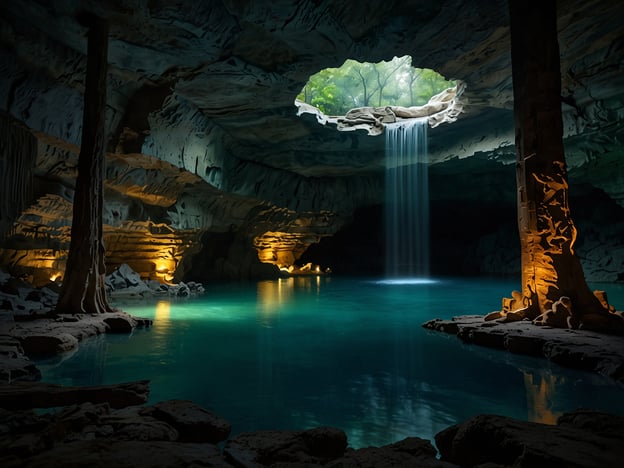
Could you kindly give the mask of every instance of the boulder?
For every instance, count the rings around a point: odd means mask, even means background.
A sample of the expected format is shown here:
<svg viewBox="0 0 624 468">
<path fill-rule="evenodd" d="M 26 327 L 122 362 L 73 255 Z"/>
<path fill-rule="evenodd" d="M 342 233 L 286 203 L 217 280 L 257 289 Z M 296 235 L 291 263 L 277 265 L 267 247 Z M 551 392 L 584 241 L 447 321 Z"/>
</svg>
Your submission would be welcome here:
<svg viewBox="0 0 624 468">
<path fill-rule="evenodd" d="M 191 292 L 189 288 L 185 283 L 181 282 L 178 285 L 175 295 L 179 297 L 187 297 L 191 295 Z"/>
<path fill-rule="evenodd" d="M 70 334 L 68 333 L 58 332 L 60 333 L 40 334 L 34 334 L 27 336 L 21 338 L 21 344 L 26 354 L 30 356 L 48 356 L 62 353 L 76 348 L 78 344 L 78 339 Z"/>
<path fill-rule="evenodd" d="M 231 431 L 231 424 L 218 416 L 198 405 L 190 401 L 182 400 L 167 400 L 146 408 L 140 413 L 143 415 L 148 415 L 154 418 L 165 422 L 177 430 L 179 436 L 178 440 L 188 442 L 202 442 L 217 443 L 227 439 Z"/>
<path fill-rule="evenodd" d="M 122 408 L 128 406 L 143 404 L 147 401 L 149 393 L 149 381 L 143 380 L 110 385 L 92 386 L 65 386 L 41 382 L 12 382 L 8 384 L 0 385 L 0 407 L 11 409 L 49 408 L 81 404 L 86 402 L 95 403 L 105 403 L 113 408 Z"/>
<path fill-rule="evenodd" d="M 463 466 L 475 466 L 489 464 L 493 466 L 534 467 L 538 466 L 598 468 L 619 466 L 624 458 L 624 417 L 583 410 L 561 416 L 556 426 L 522 421 L 507 417 L 491 415 L 480 415 L 438 433 L 434 438 L 441 455 L 441 460 L 451 462 Z"/>
<path fill-rule="evenodd" d="M 107 333 L 131 333 L 133 329 L 137 326 L 137 321 L 130 316 L 126 314 L 116 314 L 112 316 L 106 316 L 103 320 L 108 327 Z"/>
<path fill-rule="evenodd" d="M 137 286 L 141 283 L 141 279 L 138 273 L 137 273 L 128 265 L 124 263 L 118 267 L 115 271 L 109 275 L 111 283 L 115 289 L 121 289 L 133 286 Z"/>
<path fill-rule="evenodd" d="M 21 380 L 26 381 L 36 381 L 41 379 L 41 372 L 36 366 L 34 362 L 25 356 L 10 357 L 0 354 L 0 382 L 8 382 Z"/>
<path fill-rule="evenodd" d="M 231 467 L 224 460 L 217 447 L 208 443 L 185 443 L 178 440 L 178 431 L 165 422 L 145 414 L 143 407 L 133 406 L 114 410 L 107 404 L 86 403 L 68 406 L 57 412 L 38 415 L 32 411 L 0 409 L 0 466 L 7 467 L 36 466 L 67 466 L 126 467 L 215 466 Z"/>
<path fill-rule="evenodd" d="M 261 466 L 270 466 L 277 463 L 283 466 L 312 466 L 326 463 L 342 456 L 347 448 L 347 436 L 341 429 L 322 427 L 303 431 L 279 431 L 267 430 L 240 434 L 226 443 L 224 450 L 226 460 L 235 465 L 248 467 Z"/>
<path fill-rule="evenodd" d="M 379 468 L 402 467 L 441 468 L 453 468 L 457 466 L 437 459 L 437 450 L 433 447 L 429 441 L 415 437 L 410 437 L 401 441 L 388 445 L 380 447 L 371 447 L 354 450 L 347 450 L 343 457 L 337 459 L 325 465 L 332 468 Z"/>
<path fill-rule="evenodd" d="M 82 440 L 56 445 L 27 459 L 27 466 L 32 468 L 67 467 L 77 467 L 104 468 L 117 467 L 130 468 L 134 467 L 149 468 L 176 467 L 196 467 L 203 466 L 232 468 L 232 466 L 224 461 L 216 446 L 208 444 L 193 444 L 165 441 L 142 441 L 136 440 L 130 441 L 102 439 Z M 0 455 L 0 461 L 4 468 L 20 468 L 26 466 L 23 457 L 13 454 Z"/>
</svg>

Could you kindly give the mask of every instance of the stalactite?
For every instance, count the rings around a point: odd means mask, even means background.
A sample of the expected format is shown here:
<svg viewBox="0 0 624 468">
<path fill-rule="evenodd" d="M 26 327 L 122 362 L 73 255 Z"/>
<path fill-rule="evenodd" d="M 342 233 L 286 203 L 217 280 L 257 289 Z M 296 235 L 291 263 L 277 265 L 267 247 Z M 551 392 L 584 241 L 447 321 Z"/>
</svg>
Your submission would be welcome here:
<svg viewBox="0 0 624 468">
<path fill-rule="evenodd" d="M 14 234 L 14 223 L 21 214 L 32 202 L 34 197 L 33 170 L 35 166 L 37 154 L 37 141 L 30 131 L 17 121 L 4 113 L 0 113 L 0 182 L 3 192 L 0 201 L 0 242 Z"/>
</svg>

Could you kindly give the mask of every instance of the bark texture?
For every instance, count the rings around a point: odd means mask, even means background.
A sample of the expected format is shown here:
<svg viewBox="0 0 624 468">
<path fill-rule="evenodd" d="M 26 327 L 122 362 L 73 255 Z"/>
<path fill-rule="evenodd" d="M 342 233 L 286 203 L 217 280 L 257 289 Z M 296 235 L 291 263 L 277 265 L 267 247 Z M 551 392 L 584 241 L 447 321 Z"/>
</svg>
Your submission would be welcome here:
<svg viewBox="0 0 624 468">
<path fill-rule="evenodd" d="M 56 311 L 67 313 L 99 313 L 113 310 L 107 303 L 104 286 L 105 264 L 105 251 L 102 234 L 103 174 L 106 139 L 105 134 L 106 87 L 108 44 L 108 25 L 104 20 L 95 17 L 81 18 L 88 27 L 87 70 L 86 74 L 82 137 L 73 207 L 73 215 L 70 246 L 63 283 Z"/>
<path fill-rule="evenodd" d="M 563 129 L 561 107 L 561 81 L 556 9 L 556 1 L 510 0 L 511 42 L 517 160 L 518 222 L 521 248 L 522 290 L 503 302 L 503 312 L 516 319 L 529 318 L 544 324 L 577 328 L 585 315 L 609 315 L 610 308 L 604 295 L 599 299 L 587 285 L 580 261 L 573 250 L 577 232 L 571 216 L 568 200 L 568 183 L 563 144 Z"/>
</svg>

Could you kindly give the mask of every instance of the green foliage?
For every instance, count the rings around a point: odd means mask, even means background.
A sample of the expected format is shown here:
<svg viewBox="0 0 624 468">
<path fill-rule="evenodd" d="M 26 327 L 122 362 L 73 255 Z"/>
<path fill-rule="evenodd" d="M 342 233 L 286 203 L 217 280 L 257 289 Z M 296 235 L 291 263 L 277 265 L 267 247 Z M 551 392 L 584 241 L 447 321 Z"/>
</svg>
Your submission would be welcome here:
<svg viewBox="0 0 624 468">
<path fill-rule="evenodd" d="M 339 68 L 327 68 L 311 76 L 308 82 L 297 97 L 297 99 L 312 105 L 328 115 L 345 115 L 351 108 L 370 106 L 379 107 L 389 105 L 410 107 L 423 105 L 427 103 L 431 97 L 449 87 L 455 86 L 455 81 L 448 81 L 434 70 L 411 67 L 411 56 L 395 57 L 389 62 L 384 61 L 377 63 L 359 62 L 349 59 Z"/>
</svg>

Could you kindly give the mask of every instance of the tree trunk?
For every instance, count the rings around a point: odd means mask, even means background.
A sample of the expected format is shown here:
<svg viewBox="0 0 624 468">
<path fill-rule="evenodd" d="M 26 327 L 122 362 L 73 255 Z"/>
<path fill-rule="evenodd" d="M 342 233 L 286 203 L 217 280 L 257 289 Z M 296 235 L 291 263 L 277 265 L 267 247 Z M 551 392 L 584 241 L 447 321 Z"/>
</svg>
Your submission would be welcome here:
<svg viewBox="0 0 624 468">
<path fill-rule="evenodd" d="M 588 288 L 579 258 L 575 255 L 574 248 L 577 232 L 570 214 L 568 202 L 568 185 L 563 143 L 563 128 L 561 108 L 561 83 L 555 0 L 510 0 L 512 70 L 514 97 L 514 111 L 516 134 L 518 206 L 518 223 L 521 247 L 522 293 L 514 292 L 514 298 L 503 301 L 503 312 L 513 312 L 516 319 L 541 317 L 535 323 L 551 320 L 548 325 L 577 327 L 584 314 L 605 314 L 610 311 L 605 297 L 602 301 Z"/>
<path fill-rule="evenodd" d="M 104 285 L 105 266 L 104 262 L 105 252 L 102 235 L 103 174 L 106 138 L 105 130 L 107 57 L 108 39 L 108 25 L 103 19 L 90 17 L 86 20 L 88 29 L 87 63 L 81 148 L 79 153 L 78 170 L 74 198 L 70 247 L 61 291 L 56 310 L 62 313 L 98 313 L 112 310 L 107 302 Z"/>
</svg>

